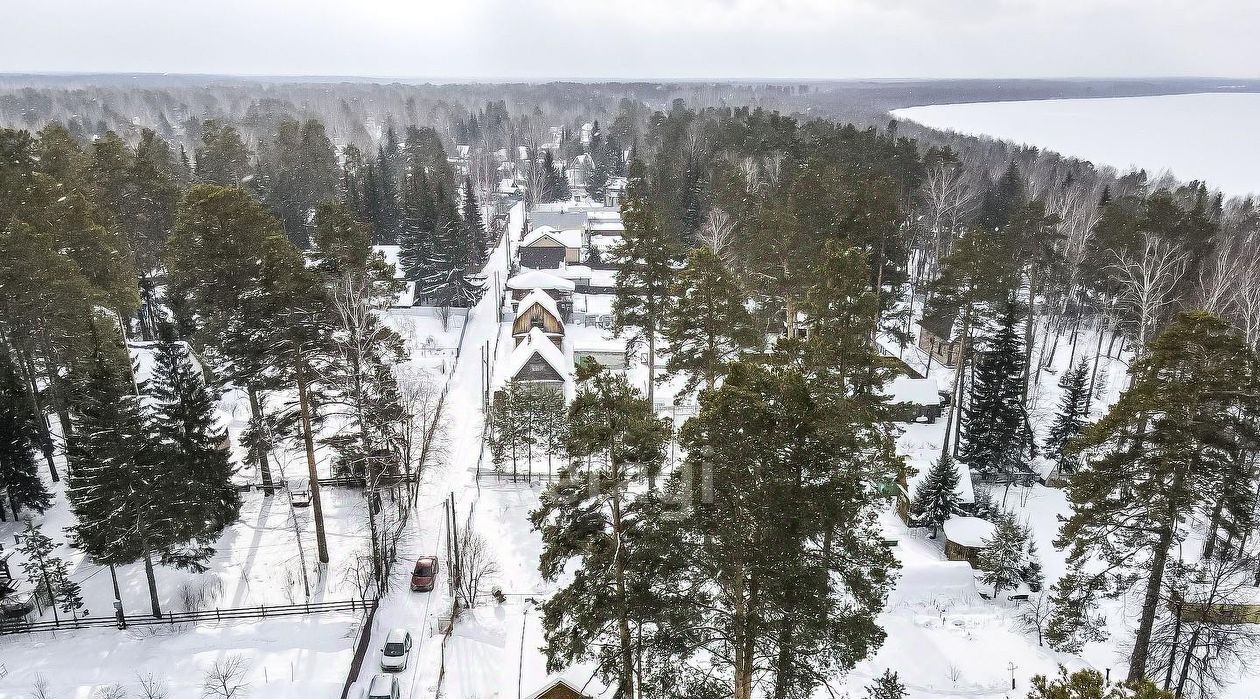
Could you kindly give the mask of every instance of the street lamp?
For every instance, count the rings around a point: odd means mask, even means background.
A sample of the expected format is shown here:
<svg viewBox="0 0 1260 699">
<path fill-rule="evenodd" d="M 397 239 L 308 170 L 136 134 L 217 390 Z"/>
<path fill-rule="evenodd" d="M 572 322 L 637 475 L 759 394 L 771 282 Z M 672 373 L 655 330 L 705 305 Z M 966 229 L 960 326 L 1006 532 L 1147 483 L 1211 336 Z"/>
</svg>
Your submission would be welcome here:
<svg viewBox="0 0 1260 699">
<path fill-rule="evenodd" d="M 1011 677 L 1011 689 L 1014 690 L 1016 689 L 1016 683 L 1015 672 L 1017 667 L 1012 661 L 1008 663 L 1008 669 L 1010 673 Z"/>
</svg>

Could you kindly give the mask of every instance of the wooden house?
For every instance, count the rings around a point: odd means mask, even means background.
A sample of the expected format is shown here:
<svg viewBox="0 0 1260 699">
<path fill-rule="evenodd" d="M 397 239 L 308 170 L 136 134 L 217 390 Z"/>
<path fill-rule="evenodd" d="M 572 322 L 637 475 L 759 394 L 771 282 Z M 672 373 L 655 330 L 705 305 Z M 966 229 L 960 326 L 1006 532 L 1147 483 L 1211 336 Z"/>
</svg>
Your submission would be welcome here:
<svg viewBox="0 0 1260 699">
<path fill-rule="evenodd" d="M 542 226 L 525 235 L 518 249 L 518 257 L 521 266 L 534 269 L 551 269 L 558 268 L 565 263 L 576 263 L 580 261 L 583 234 L 581 229 L 558 230 L 548 226 Z"/>
<path fill-rule="evenodd" d="M 544 291 L 535 288 L 518 303 L 512 330 L 512 334 L 518 347 L 535 330 L 539 331 L 558 348 L 562 347 L 565 331 L 564 321 L 555 301 Z"/>
<path fill-rule="evenodd" d="M 526 699 L 589 699 L 588 695 L 584 694 L 563 678 L 556 678 L 550 680 L 543 685 L 541 689 L 530 695 Z"/>
<path fill-rule="evenodd" d="M 954 339 L 953 332 L 956 319 L 956 315 L 952 313 L 925 315 L 921 321 L 918 342 L 918 347 L 928 354 L 931 360 L 944 366 L 952 367 L 956 365 L 958 357 L 958 341 Z"/>
<path fill-rule="evenodd" d="M 979 568 L 979 556 L 985 541 L 991 537 L 995 529 L 994 525 L 986 520 L 975 517 L 953 517 L 945 522 L 943 526 L 946 539 L 945 546 L 946 559 L 953 561 L 965 561 L 975 568 Z"/>
<path fill-rule="evenodd" d="M 507 382 L 518 382 L 545 385 L 561 391 L 572 376 L 572 368 L 566 360 L 562 351 L 539 328 L 534 328 L 512 352 L 504 366 L 499 380 L 500 384 Z"/>
</svg>

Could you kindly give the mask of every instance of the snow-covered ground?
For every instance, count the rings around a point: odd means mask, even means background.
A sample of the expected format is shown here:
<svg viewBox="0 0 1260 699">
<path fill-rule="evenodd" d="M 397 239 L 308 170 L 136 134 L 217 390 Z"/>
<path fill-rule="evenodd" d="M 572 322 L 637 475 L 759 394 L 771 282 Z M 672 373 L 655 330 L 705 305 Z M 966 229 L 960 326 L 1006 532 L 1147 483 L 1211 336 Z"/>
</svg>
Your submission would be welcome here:
<svg viewBox="0 0 1260 699">
<path fill-rule="evenodd" d="M 1199 94 L 1093 99 L 1067 99 L 935 105 L 894 110 L 892 115 L 931 127 L 999 138 L 1041 147 L 1123 170 L 1137 166 L 1152 174 L 1169 169 L 1181 180 L 1199 179 L 1231 196 L 1260 192 L 1260 172 L 1253 165 L 1260 160 L 1260 142 L 1250 136 L 1260 116 L 1260 94 L 1213 93 Z"/>
</svg>

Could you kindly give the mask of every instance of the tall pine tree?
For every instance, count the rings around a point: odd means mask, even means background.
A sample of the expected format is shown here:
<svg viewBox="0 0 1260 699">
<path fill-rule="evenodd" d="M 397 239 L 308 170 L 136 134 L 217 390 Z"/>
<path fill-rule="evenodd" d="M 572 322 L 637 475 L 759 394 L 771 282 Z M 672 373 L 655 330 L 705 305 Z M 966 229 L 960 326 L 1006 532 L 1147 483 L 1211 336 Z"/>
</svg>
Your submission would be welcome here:
<svg viewBox="0 0 1260 699">
<path fill-rule="evenodd" d="M 1015 301 L 1008 301 L 997 332 L 989 340 L 976 365 L 969 405 L 963 416 L 961 459 L 984 478 L 1008 483 L 1029 472 L 1028 463 L 1031 457 L 1027 453 L 1031 444 L 1025 413 L 1023 388 L 1024 356 L 1022 340 L 1017 328 L 1018 319 Z"/>
</svg>

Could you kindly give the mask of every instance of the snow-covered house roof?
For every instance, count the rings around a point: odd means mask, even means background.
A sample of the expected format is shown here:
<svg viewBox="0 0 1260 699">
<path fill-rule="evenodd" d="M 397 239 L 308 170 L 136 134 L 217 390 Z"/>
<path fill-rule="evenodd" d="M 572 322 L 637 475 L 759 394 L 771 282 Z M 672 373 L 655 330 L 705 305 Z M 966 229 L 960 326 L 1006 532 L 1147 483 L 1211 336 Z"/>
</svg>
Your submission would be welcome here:
<svg viewBox="0 0 1260 699">
<path fill-rule="evenodd" d="M 889 397 L 892 403 L 911 403 L 917 405 L 940 405 L 942 399 L 939 393 L 939 385 L 934 378 L 915 379 L 908 376 L 898 376 L 881 388 L 881 393 Z"/>
<path fill-rule="evenodd" d="M 557 275 L 567 279 L 573 280 L 578 279 L 589 280 L 593 273 L 592 268 L 586 265 L 570 264 L 554 271 Z"/>
<path fill-rule="evenodd" d="M 580 248 L 582 240 L 582 231 L 578 229 L 557 230 L 550 226 L 542 226 L 533 230 L 522 239 L 522 246 L 532 246 L 546 237 L 567 248 Z"/>
<path fill-rule="evenodd" d="M 988 521 L 977 517 L 954 517 L 944 522 L 943 527 L 947 539 L 957 544 L 973 548 L 983 547 L 985 541 L 991 537 L 995 529 L 995 525 Z"/>
<path fill-rule="evenodd" d="M 521 378 L 522 371 L 536 358 L 552 369 L 562 382 L 569 383 L 572 377 L 572 368 L 566 360 L 563 351 L 559 348 L 538 328 L 534 328 L 520 345 L 513 350 L 503 365 L 495 383 L 499 385 L 515 380 L 532 380 Z"/>
<path fill-rule="evenodd" d="M 518 319 L 527 314 L 531 306 L 536 305 L 540 306 L 552 315 L 555 319 L 559 320 L 561 316 L 553 298 L 541 289 L 533 289 L 518 303 L 517 310 L 515 317 Z"/>
<path fill-rule="evenodd" d="M 553 289 L 551 290 L 572 291 L 576 288 L 573 281 L 539 270 L 530 270 L 514 276 L 507 281 L 507 288 L 516 290 Z"/>
<path fill-rule="evenodd" d="M 526 699 L 539 699 L 549 696 L 557 690 L 563 688 L 571 692 L 573 696 L 584 697 L 589 696 L 582 692 L 580 686 L 574 684 L 562 676 L 555 675 L 548 678 L 539 689 L 526 697 Z"/>
</svg>

